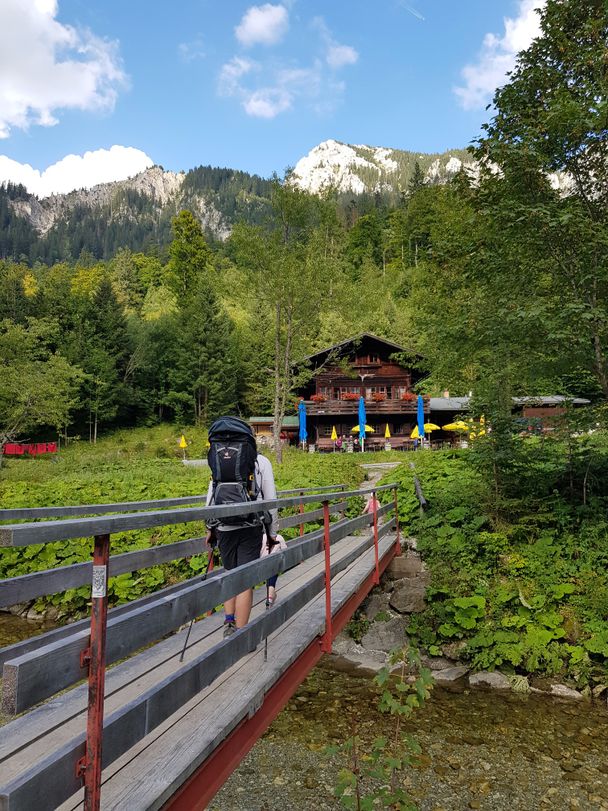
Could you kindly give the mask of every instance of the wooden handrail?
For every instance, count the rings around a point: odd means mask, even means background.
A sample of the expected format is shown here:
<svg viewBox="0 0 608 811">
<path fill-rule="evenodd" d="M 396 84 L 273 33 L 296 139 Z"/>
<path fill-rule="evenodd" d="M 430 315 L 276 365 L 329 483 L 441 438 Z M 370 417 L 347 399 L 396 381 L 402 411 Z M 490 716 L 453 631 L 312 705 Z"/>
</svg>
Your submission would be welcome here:
<svg viewBox="0 0 608 811">
<path fill-rule="evenodd" d="M 324 501 L 333 501 L 370 494 L 395 488 L 397 484 L 388 484 L 382 486 L 350 491 L 342 491 L 313 495 L 261 501 L 245 502 L 238 504 L 163 510 L 77 519 L 69 519 L 34 523 L 12 524 L 0 526 L 0 546 L 19 546 L 46 543 L 74 538 L 89 537 L 105 534 L 199 521 L 203 521 L 279 509 Z"/>
<path fill-rule="evenodd" d="M 57 507 L 12 508 L 0 509 L 0 521 L 50 518 L 54 517 L 83 516 L 101 515 L 108 513 L 122 513 L 168 507 L 177 507 L 205 503 L 207 496 L 206 494 L 181 497 L 150 500 L 135 502 L 126 502 L 80 505 L 72 505 Z M 339 484 L 326 486 L 277 491 L 277 496 L 283 497 L 292 495 L 341 490 L 346 488 L 346 484 Z"/>
</svg>

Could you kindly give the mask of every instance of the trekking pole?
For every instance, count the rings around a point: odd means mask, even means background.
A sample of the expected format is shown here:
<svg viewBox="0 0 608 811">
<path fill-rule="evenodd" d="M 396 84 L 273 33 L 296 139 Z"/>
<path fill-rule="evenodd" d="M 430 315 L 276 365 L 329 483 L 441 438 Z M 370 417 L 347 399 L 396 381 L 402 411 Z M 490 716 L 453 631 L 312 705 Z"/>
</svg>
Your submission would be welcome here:
<svg viewBox="0 0 608 811">
<path fill-rule="evenodd" d="M 267 612 L 270 606 L 269 591 L 269 586 L 267 580 L 266 587 L 266 598 L 265 609 Z M 268 646 L 268 634 L 265 638 L 264 655 L 264 662 L 267 662 Z"/>
<path fill-rule="evenodd" d="M 209 558 L 207 566 L 204 574 L 202 578 L 201 582 L 204 582 L 208 574 L 213 568 L 213 563 L 214 553 L 215 547 L 211 545 L 209 553 Z M 190 622 L 187 633 L 183 648 L 181 652 L 179 662 L 183 662 L 184 657 L 195 618 L 193 618 Z"/>
</svg>

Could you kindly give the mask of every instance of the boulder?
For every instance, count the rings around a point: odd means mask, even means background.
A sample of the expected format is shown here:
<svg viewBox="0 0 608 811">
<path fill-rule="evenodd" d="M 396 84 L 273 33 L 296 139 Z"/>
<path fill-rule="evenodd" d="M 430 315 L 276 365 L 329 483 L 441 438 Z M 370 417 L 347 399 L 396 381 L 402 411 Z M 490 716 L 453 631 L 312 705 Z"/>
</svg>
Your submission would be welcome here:
<svg viewBox="0 0 608 811">
<path fill-rule="evenodd" d="M 469 685 L 472 687 L 486 687 L 499 690 L 510 690 L 511 686 L 509 680 L 504 674 L 497 671 L 491 672 L 483 671 L 469 675 Z"/>
<path fill-rule="evenodd" d="M 362 609 L 368 619 L 373 620 L 378 613 L 382 611 L 387 611 L 389 604 L 389 595 L 384 593 L 381 592 L 370 595 L 363 604 Z"/>
<path fill-rule="evenodd" d="M 346 633 L 342 632 L 334 639 L 332 646 L 332 653 L 343 656 L 347 656 L 358 651 L 362 651 L 361 647 L 349 636 Z"/>
<path fill-rule="evenodd" d="M 439 671 L 433 672 L 432 674 L 436 684 L 441 685 L 453 684 L 463 678 L 468 673 L 468 668 L 464 666 L 455 666 Z"/>
<path fill-rule="evenodd" d="M 388 604 L 396 611 L 403 614 L 408 613 L 420 613 L 426 609 L 425 597 L 426 587 L 423 581 L 417 578 L 402 579 L 392 593 Z"/>
<path fill-rule="evenodd" d="M 388 621 L 384 622 L 377 622 L 373 623 L 368 631 L 363 637 L 361 641 L 362 647 L 367 651 L 380 651 L 388 653 L 396 648 L 402 648 L 408 644 L 408 640 L 406 634 L 406 624 L 404 618 L 400 617 L 395 617 Z"/>
<path fill-rule="evenodd" d="M 562 684 L 552 684 L 550 691 L 551 695 L 563 698 L 570 699 L 579 700 L 583 698 L 582 694 L 578 691 L 568 687 Z"/>
<path fill-rule="evenodd" d="M 404 578 L 414 578 L 422 572 L 424 567 L 419 555 L 416 553 L 409 552 L 396 557 L 392 560 L 387 568 L 387 576 L 393 580 L 398 580 Z"/>
<path fill-rule="evenodd" d="M 439 656 L 431 656 L 422 652 L 420 659 L 421 667 L 427 668 L 433 671 L 440 671 L 455 666 L 455 662 L 445 657 Z"/>
</svg>

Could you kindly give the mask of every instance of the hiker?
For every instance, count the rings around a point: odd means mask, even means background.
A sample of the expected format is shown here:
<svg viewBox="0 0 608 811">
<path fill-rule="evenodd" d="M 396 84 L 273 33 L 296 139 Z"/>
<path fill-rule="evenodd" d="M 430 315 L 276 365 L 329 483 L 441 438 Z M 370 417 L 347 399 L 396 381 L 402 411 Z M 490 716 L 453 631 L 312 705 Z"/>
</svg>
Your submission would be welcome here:
<svg viewBox="0 0 608 811">
<path fill-rule="evenodd" d="M 342 446 L 343 444 L 342 440 L 340 436 L 338 436 L 338 437 L 335 441 L 335 450 L 339 452 L 342 450 Z"/>
<path fill-rule="evenodd" d="M 277 498 L 272 465 L 266 457 L 258 453 L 252 428 L 242 420 L 229 416 L 220 418 L 213 423 L 209 431 L 209 443 L 208 460 L 212 475 L 207 494 L 207 506 L 259 500 L 272 500 Z M 265 525 L 270 540 L 275 544 L 278 528 L 278 510 L 262 513 L 250 513 L 208 521 L 207 525 L 214 528 L 220 554 L 224 568 L 228 571 L 259 558 L 261 553 L 262 539 Z M 248 623 L 251 610 L 253 589 L 249 588 L 225 602 L 224 637 L 229 636 Z"/>
<path fill-rule="evenodd" d="M 287 549 L 287 545 L 283 536 L 278 533 L 274 541 L 268 539 L 264 532 L 260 557 L 263 558 L 271 554 Z M 276 585 L 278 578 L 277 573 L 266 580 L 267 594 L 266 603 L 267 607 L 272 607 L 276 600 Z"/>
<path fill-rule="evenodd" d="M 377 511 L 381 506 L 379 501 L 373 492 L 369 497 L 363 510 L 363 514 L 373 514 L 374 510 Z"/>
</svg>

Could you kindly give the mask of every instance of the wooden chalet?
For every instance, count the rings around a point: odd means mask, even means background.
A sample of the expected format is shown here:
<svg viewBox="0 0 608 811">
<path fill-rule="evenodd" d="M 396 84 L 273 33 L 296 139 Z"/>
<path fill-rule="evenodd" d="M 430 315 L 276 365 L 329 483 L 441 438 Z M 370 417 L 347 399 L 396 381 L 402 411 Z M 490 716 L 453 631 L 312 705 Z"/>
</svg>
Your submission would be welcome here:
<svg viewBox="0 0 608 811">
<path fill-rule="evenodd" d="M 353 437 L 352 430 L 358 423 L 359 397 L 364 397 L 368 425 L 374 430 L 366 435 L 365 450 L 384 448 L 387 442 L 394 448 L 404 448 L 413 443 L 410 435 L 416 423 L 417 400 L 413 387 L 423 375 L 418 371 L 393 359 L 394 353 L 407 353 L 411 356 L 411 351 L 399 345 L 369 333 L 364 333 L 315 353 L 306 359 L 314 371 L 312 379 L 297 392 L 306 402 L 308 441 L 320 450 L 334 448 L 331 435 L 334 428 L 339 436 Z M 425 400 L 425 420 L 429 420 L 430 404 Z M 385 434 L 387 423 L 391 437 L 386 441 Z"/>
</svg>

